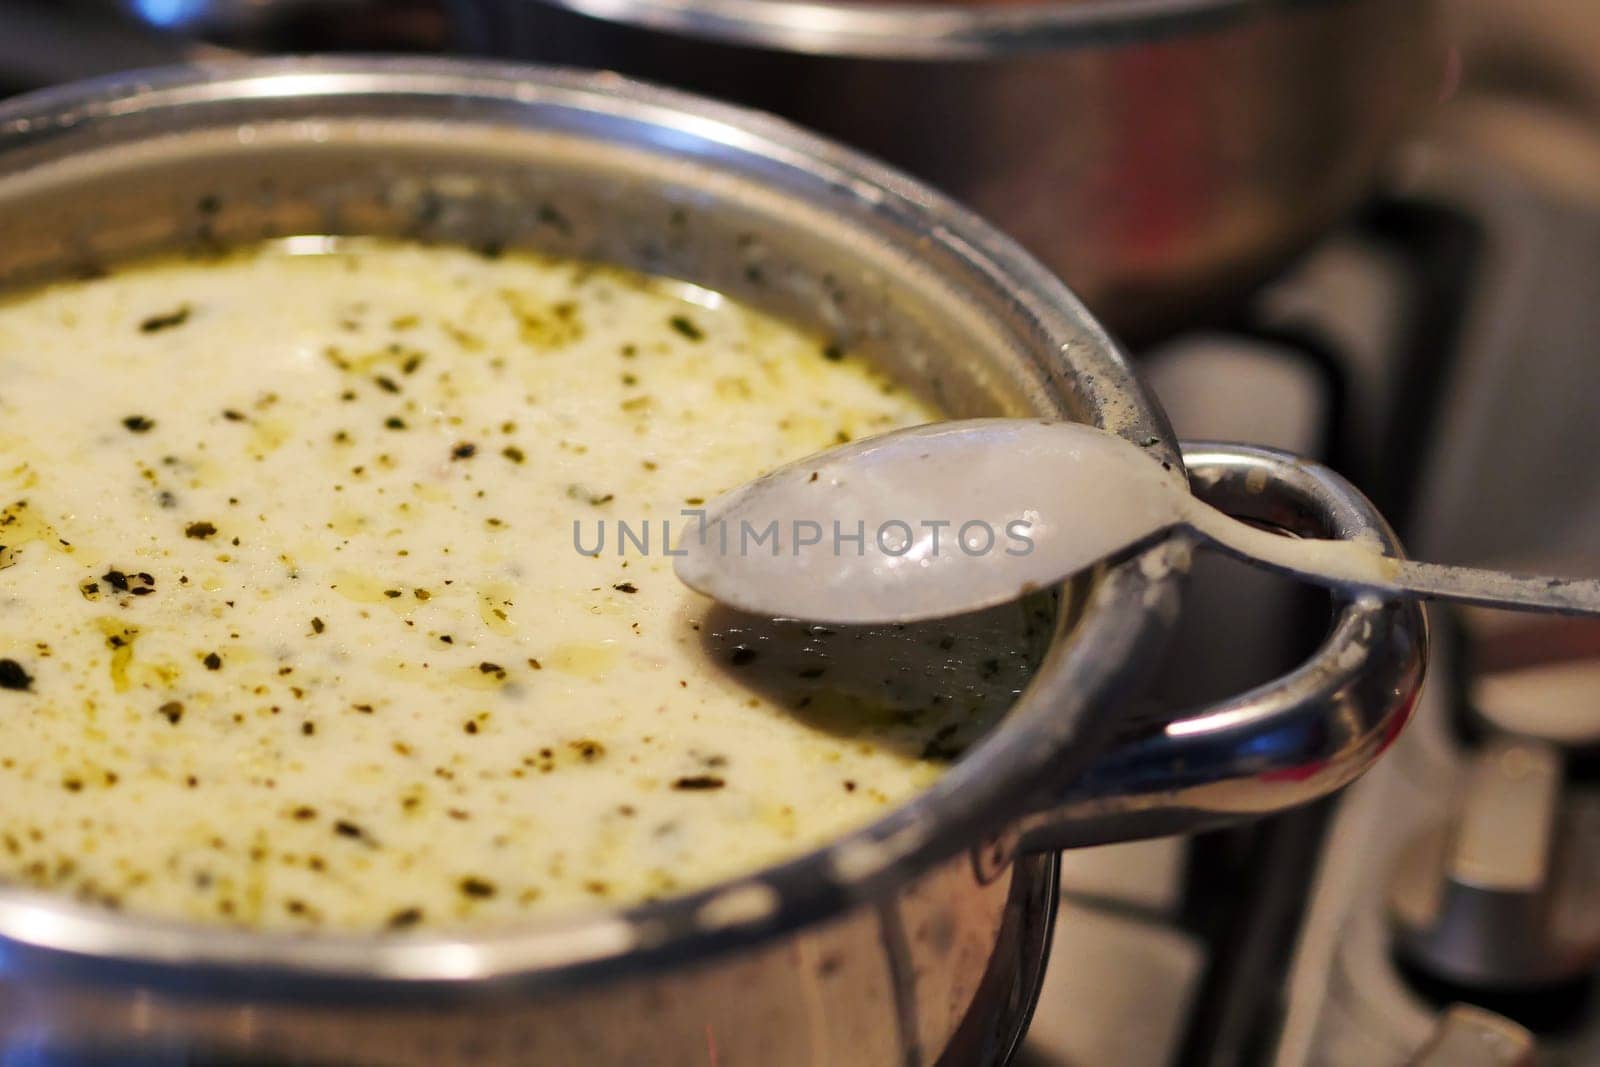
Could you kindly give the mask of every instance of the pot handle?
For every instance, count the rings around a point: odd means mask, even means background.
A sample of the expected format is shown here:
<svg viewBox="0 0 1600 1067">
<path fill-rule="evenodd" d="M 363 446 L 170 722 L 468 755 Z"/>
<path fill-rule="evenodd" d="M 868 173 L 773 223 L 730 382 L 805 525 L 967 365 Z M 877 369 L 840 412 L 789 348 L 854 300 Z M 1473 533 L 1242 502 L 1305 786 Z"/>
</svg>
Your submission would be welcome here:
<svg viewBox="0 0 1600 1067">
<path fill-rule="evenodd" d="M 1334 594 L 1331 630 L 1311 658 L 1290 673 L 1226 701 L 1165 721 L 1127 724 L 1090 769 L 1021 822 L 1021 847 L 1032 850 L 1060 849 L 1204 830 L 1307 803 L 1337 790 L 1364 772 L 1397 736 L 1413 708 L 1424 673 L 1427 637 L 1425 617 L 1418 601 Z M 1370 502 L 1345 479 L 1322 465 L 1276 450 L 1236 444 L 1201 442 L 1181 445 L 1194 494 L 1229 514 L 1314 538 L 1375 539 L 1389 555 L 1403 554 L 1395 535 Z"/>
</svg>

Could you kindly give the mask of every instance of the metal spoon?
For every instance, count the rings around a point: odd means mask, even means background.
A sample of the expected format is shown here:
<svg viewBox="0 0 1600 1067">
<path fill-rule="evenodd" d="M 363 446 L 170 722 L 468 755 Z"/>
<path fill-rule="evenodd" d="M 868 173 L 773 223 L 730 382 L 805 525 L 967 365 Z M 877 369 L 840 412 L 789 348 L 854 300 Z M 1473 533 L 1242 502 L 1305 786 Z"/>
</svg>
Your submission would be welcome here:
<svg viewBox="0 0 1600 1067">
<path fill-rule="evenodd" d="M 1600 580 L 1536 577 L 1394 559 L 1365 542 L 1299 539 L 1270 532 L 1229 517 L 1192 496 L 1182 475 L 1128 440 L 1086 425 L 1028 419 L 980 419 L 929 424 L 847 444 L 781 468 L 713 500 L 679 548 L 674 569 L 686 584 L 720 601 L 752 613 L 842 624 L 909 622 L 959 614 L 1015 599 L 1182 527 L 1249 562 L 1332 587 L 1564 614 L 1600 614 Z"/>
</svg>

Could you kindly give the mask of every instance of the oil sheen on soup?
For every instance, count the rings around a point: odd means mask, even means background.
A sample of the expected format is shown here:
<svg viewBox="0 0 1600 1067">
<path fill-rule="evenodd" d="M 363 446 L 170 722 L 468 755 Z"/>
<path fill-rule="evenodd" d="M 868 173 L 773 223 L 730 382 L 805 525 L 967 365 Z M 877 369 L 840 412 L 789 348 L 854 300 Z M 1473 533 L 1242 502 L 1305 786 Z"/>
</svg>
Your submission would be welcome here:
<svg viewBox="0 0 1600 1067">
<path fill-rule="evenodd" d="M 854 356 L 712 292 L 592 264 L 401 243 L 298 238 L 208 258 L 163 260 L 9 296 L 0 313 L 0 880 L 129 911 L 262 928 L 400 929 L 484 923 L 668 897 L 798 854 L 867 821 L 926 785 L 1007 708 L 1024 683 L 1044 623 L 1017 606 L 942 625 L 855 631 L 735 617 L 678 584 L 662 545 L 662 522 L 769 468 L 842 440 L 932 419 L 936 413 Z"/>
</svg>

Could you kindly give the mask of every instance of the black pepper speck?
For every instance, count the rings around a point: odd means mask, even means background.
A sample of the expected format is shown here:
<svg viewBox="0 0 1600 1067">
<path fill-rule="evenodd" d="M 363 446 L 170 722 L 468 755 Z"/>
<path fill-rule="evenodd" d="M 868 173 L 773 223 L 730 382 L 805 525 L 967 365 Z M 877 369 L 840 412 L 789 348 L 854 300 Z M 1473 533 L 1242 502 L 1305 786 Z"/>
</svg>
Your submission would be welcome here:
<svg viewBox="0 0 1600 1067">
<path fill-rule="evenodd" d="M 6 658 L 0 660 L 0 688 L 17 691 L 31 691 L 33 680 L 32 676 L 14 659 Z"/>
<path fill-rule="evenodd" d="M 721 789 L 726 785 L 725 780 L 720 777 L 709 775 L 679 777 L 673 784 L 672 789 L 683 791 L 705 791 Z"/>
</svg>

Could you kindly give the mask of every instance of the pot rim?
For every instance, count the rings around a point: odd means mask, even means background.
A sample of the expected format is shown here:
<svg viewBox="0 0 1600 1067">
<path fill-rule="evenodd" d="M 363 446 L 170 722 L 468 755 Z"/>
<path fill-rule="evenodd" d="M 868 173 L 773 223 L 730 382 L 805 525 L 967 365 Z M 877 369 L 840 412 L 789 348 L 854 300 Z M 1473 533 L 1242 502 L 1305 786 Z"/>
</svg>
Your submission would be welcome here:
<svg viewBox="0 0 1600 1067">
<path fill-rule="evenodd" d="M 1004 721 L 930 787 L 870 824 L 784 863 L 689 894 L 623 909 L 560 915 L 512 925 L 400 935 L 257 932 L 104 911 L 43 891 L 0 887 L 0 972 L 182 989 L 194 995 L 337 998 L 478 995 L 493 990 L 565 987 L 640 967 L 670 965 L 781 935 L 883 896 L 930 867 L 998 832 L 1005 860 L 1016 836 L 1005 831 L 1039 789 L 1082 771 L 1108 726 L 1104 712 L 1134 685 L 1170 629 L 1188 545 L 1175 537 L 1100 573 L 1087 594 L 1087 607 L 1066 641 L 1059 629 L 1045 660 Z M 740 159 L 826 178 L 828 194 L 893 211 L 970 269 L 978 284 L 1001 288 L 1037 331 L 1053 371 L 1079 382 L 1097 423 L 1150 447 L 1157 457 L 1179 463 L 1172 433 L 1158 407 L 1143 393 L 1122 353 L 1067 288 L 1010 240 L 957 204 L 880 164 L 765 115 L 599 73 L 459 60 L 294 58 L 138 72 L 44 91 L 0 105 L 0 168 L 10 152 L 137 115 L 140 144 L 180 130 L 216 128 L 219 102 L 238 109 L 231 122 L 271 100 L 450 98 L 464 122 L 506 123 L 505 105 L 542 105 L 591 124 L 585 135 L 617 142 L 622 119 L 654 134 L 646 147 L 653 153 L 715 155 L 709 166 L 732 168 Z"/>
<path fill-rule="evenodd" d="M 601 20 L 712 41 L 808 55 L 830 55 L 898 60 L 977 59 L 1041 51 L 1152 40 L 1207 31 L 1239 21 L 1292 9 L 1349 0 L 1004 0 L 998 3 L 857 0 L 517 0 L 549 5 Z"/>
</svg>

